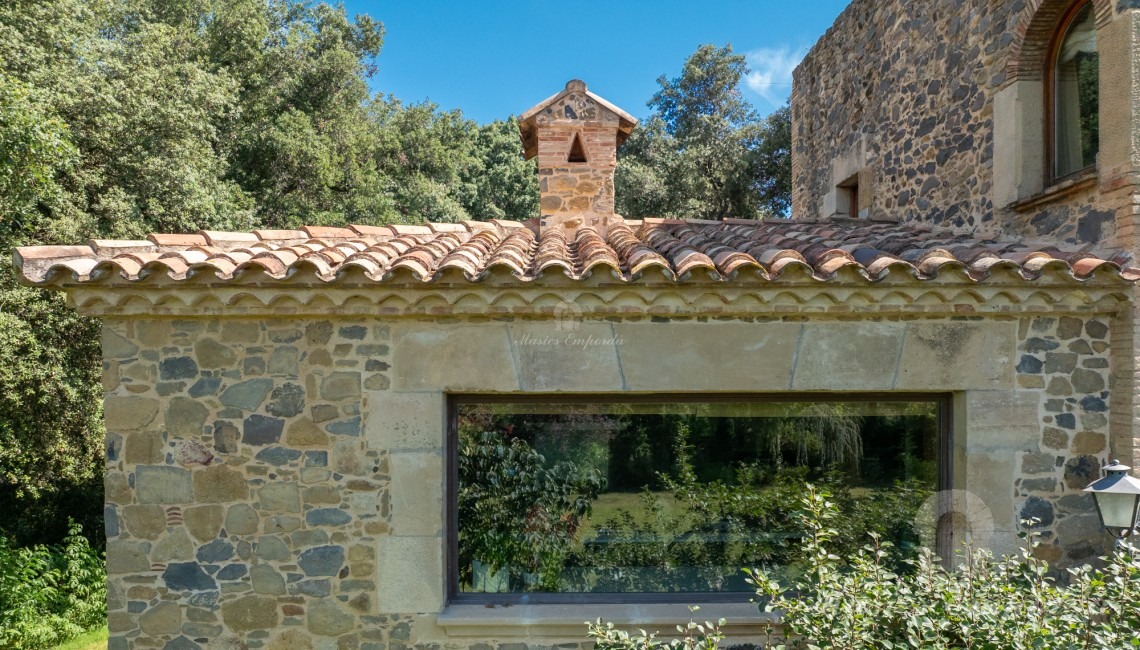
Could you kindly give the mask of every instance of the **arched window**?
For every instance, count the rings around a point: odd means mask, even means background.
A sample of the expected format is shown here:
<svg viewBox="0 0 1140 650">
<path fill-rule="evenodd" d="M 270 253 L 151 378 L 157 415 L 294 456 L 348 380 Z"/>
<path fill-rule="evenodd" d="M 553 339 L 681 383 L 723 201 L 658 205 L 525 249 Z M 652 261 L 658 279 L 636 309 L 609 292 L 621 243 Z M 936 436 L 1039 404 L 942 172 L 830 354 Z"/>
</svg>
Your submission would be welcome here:
<svg viewBox="0 0 1140 650">
<path fill-rule="evenodd" d="M 1097 47 L 1096 22 L 1093 2 L 1086 0 L 1074 4 L 1061 21 L 1049 61 L 1047 104 L 1051 134 L 1049 141 L 1050 174 L 1053 180 L 1058 180 L 1095 167 L 1099 144 L 1099 59 Z"/>
</svg>

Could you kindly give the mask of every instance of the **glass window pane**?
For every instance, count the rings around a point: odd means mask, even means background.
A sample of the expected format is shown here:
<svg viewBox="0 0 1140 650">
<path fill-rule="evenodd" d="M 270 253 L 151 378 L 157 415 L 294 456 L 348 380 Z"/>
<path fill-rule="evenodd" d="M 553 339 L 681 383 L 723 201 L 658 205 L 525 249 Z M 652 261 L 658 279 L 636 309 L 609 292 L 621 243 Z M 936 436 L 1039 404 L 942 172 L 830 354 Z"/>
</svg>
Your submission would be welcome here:
<svg viewBox="0 0 1140 650">
<path fill-rule="evenodd" d="M 799 543 L 804 528 L 796 517 L 806 482 L 830 489 L 841 510 L 842 542 L 853 550 L 864 545 L 874 530 L 912 556 L 922 540 L 915 523 L 920 507 L 936 490 L 939 431 L 938 401 L 794 402 L 722 401 L 689 402 L 663 401 L 571 403 L 491 403 L 458 405 L 458 585 L 460 593 L 752 593 L 740 569 L 752 566 L 791 576 L 804 566 Z"/>
<path fill-rule="evenodd" d="M 1055 176 L 1062 177 L 1095 165 L 1099 144 L 1099 58 L 1097 49 L 1095 17 L 1092 3 L 1088 3 L 1075 17 L 1063 39 L 1058 51 L 1054 75 L 1055 127 Z"/>
</svg>

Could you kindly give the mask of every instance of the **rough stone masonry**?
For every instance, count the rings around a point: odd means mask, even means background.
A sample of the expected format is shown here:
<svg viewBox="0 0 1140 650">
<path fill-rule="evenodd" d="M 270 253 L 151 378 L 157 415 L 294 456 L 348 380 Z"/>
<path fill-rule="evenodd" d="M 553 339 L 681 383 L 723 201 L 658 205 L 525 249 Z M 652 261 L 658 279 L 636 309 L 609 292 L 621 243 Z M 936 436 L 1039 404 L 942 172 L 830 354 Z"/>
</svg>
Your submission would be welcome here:
<svg viewBox="0 0 1140 650">
<path fill-rule="evenodd" d="M 1140 14 L 1135 3 L 1095 0 L 1100 61 L 1101 151 L 1097 169 L 1085 177 L 1050 185 L 1045 172 L 1044 78 L 1048 50 L 1061 15 L 1074 3 L 1070 0 L 991 1 L 987 0 L 912 2 L 908 0 L 854 0 L 796 70 L 791 104 L 793 116 L 794 219 L 825 220 L 859 214 L 869 219 L 938 224 L 961 232 L 1041 237 L 1057 243 L 1112 245 L 1135 252 L 1136 198 L 1140 193 Z M 858 185 L 858 211 L 841 210 L 843 185 Z"/>
<path fill-rule="evenodd" d="M 588 90 L 585 83 L 579 80 L 570 80 L 563 91 L 533 107 L 520 117 L 520 129 L 527 159 L 537 158 L 540 190 L 541 223 L 543 228 L 562 229 L 571 239 L 578 228 L 585 226 L 593 227 L 604 236 L 608 223 L 622 218 L 614 214 L 614 173 L 617 161 L 616 151 L 637 123 L 636 119 Z"/>
</svg>

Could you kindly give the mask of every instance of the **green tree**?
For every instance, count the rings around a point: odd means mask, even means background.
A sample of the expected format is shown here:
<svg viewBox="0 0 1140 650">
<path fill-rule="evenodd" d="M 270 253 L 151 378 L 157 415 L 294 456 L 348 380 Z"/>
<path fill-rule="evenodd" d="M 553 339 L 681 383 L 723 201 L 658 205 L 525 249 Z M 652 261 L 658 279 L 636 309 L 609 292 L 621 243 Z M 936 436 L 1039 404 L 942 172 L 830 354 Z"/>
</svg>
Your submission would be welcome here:
<svg viewBox="0 0 1140 650">
<path fill-rule="evenodd" d="M 45 2 L 16 1 L 0 8 L 0 36 L 14 47 L 0 62 L 0 71 L 36 88 L 50 114 L 66 124 L 79 154 L 77 164 L 57 179 L 66 192 L 36 239 L 71 242 L 92 236 L 136 237 L 150 232 L 295 226 L 369 216 L 380 185 L 372 155 L 373 127 L 364 104 L 369 96 L 367 82 L 382 43 L 383 27 L 365 16 L 350 21 L 342 9 L 295 0 L 49 0 Z"/>
<path fill-rule="evenodd" d="M 415 223 L 430 221 L 453 222 L 471 218 L 461 200 L 464 191 L 458 187 L 466 169 L 476 166 L 471 146 L 475 123 L 464 118 L 460 111 L 441 111 L 436 105 L 429 103 L 406 105 L 393 97 L 375 99 L 372 106 L 372 112 L 380 130 L 380 138 L 375 157 L 385 179 L 387 194 L 391 197 L 395 211 L 391 219 Z"/>
<path fill-rule="evenodd" d="M 513 119 L 480 126 L 465 117 L 457 110 L 443 112 L 432 103 L 406 105 L 390 97 L 375 100 L 371 108 L 381 136 L 375 159 L 383 175 L 393 211 L 390 219 L 410 222 L 504 219 L 521 221 L 538 215 L 538 189 L 535 164 L 524 160 L 517 124 Z"/>
<path fill-rule="evenodd" d="M 471 218 L 480 220 L 499 219 L 519 221 L 537 217 L 539 213 L 539 193 L 536 161 L 525 161 L 517 122 L 513 117 L 504 121 L 498 120 L 478 128 L 473 134 L 474 155 L 477 160 L 475 165 L 465 167 L 461 175 L 462 186 L 467 190 L 462 202 Z"/>
<path fill-rule="evenodd" d="M 371 95 L 368 84 L 383 44 L 384 26 L 367 16 L 349 17 L 342 7 L 306 0 L 11 0 L 0 9 L 0 209 L 0 249 L 36 244 L 73 244 L 97 237 L 143 238 L 149 233 L 377 223 L 529 218 L 537 214 L 537 184 L 533 164 L 524 161 L 514 120 L 479 126 L 458 112 Z M 9 261 L 0 262 L 0 467 L 0 498 L 14 505 L 7 513 L 36 513 L 35 521 L 0 518 L 0 528 L 15 532 L 17 543 L 58 541 L 65 531 L 67 511 L 99 517 L 102 429 L 100 424 L 98 323 L 69 311 L 60 296 L 17 286 Z M 98 541 L 98 524 L 84 520 L 84 529 Z"/>
<path fill-rule="evenodd" d="M 720 48 L 705 44 L 687 59 L 679 78 L 658 78 L 660 89 L 648 103 L 653 112 L 643 126 L 622 146 L 616 177 L 618 211 L 628 217 L 661 216 L 708 219 L 778 217 L 786 214 L 790 199 L 790 130 L 789 111 L 781 110 L 764 120 L 741 95 L 740 80 L 749 72 L 744 56 L 734 53 L 730 45 Z"/>
<path fill-rule="evenodd" d="M 761 214 L 768 217 L 782 217 L 790 214 L 792 193 L 791 138 L 791 108 L 786 105 L 764 119 L 758 144 L 750 153 L 749 160 L 752 188 L 758 197 Z"/>
<path fill-rule="evenodd" d="M 74 162 L 75 150 L 68 138 L 68 132 L 62 121 L 49 115 L 33 94 L 31 86 L 0 73 L 0 216 L 0 237 L 7 237 L 37 227 L 41 215 L 38 205 L 41 201 L 49 202 L 58 199 L 59 189 L 55 176 Z"/>
<path fill-rule="evenodd" d="M 660 89 L 647 104 L 663 119 L 667 134 L 688 142 L 691 138 L 705 139 L 710 135 L 726 135 L 729 131 L 746 127 L 756 121 L 755 111 L 744 99 L 739 86 L 742 79 L 749 72 L 745 57 L 734 52 L 731 45 L 719 48 L 706 43 L 685 61 L 681 76 L 669 80 L 664 74 L 657 79 Z"/>
<path fill-rule="evenodd" d="M 58 542 L 66 532 L 69 517 L 80 521 L 88 534 L 101 539 L 102 482 L 100 470 L 102 455 L 101 364 L 97 321 L 76 315 L 61 295 L 15 286 L 10 261 L 0 262 L 0 502 L 8 506 L 0 510 L 0 530 L 7 530 L 22 544 Z"/>
<path fill-rule="evenodd" d="M 382 41 L 382 27 L 366 17 L 350 21 L 341 9 L 297 0 L 17 0 L 0 5 L 0 162 L 0 246 L 79 243 L 93 237 L 140 237 L 150 232 L 231 229 L 353 219 L 373 213 L 371 202 L 384 200 L 374 156 L 377 126 L 368 118 L 366 79 Z M 102 447 L 99 324 L 67 308 L 62 296 L 17 286 L 7 253 L 0 265 L 0 499 L 10 506 L 0 513 L 0 529 L 7 529 L 19 544 L 56 542 L 63 536 L 69 515 L 83 522 L 85 532 L 100 541 Z"/>
<path fill-rule="evenodd" d="M 366 106 L 370 96 L 367 81 L 376 70 L 375 62 L 383 43 L 383 26 L 364 15 L 350 21 L 342 8 L 289 0 L 243 0 L 237 3 L 219 2 L 205 46 L 213 64 L 239 81 L 237 118 L 224 123 L 223 142 L 233 149 L 226 172 L 253 198 L 258 224 L 274 227 L 295 227 L 305 224 L 380 223 L 392 218 L 392 211 L 383 190 L 383 179 L 374 159 L 377 127 Z"/>
</svg>

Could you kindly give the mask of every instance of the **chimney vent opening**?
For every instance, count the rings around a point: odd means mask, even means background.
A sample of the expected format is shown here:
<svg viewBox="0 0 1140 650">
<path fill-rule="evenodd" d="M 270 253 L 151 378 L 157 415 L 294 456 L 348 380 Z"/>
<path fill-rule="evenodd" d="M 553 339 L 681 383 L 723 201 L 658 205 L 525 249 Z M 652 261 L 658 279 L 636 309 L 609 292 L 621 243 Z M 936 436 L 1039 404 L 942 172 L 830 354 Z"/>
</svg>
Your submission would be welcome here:
<svg viewBox="0 0 1140 650">
<path fill-rule="evenodd" d="M 587 163 L 588 161 L 579 134 L 574 135 L 567 162 L 571 163 Z"/>
</svg>

